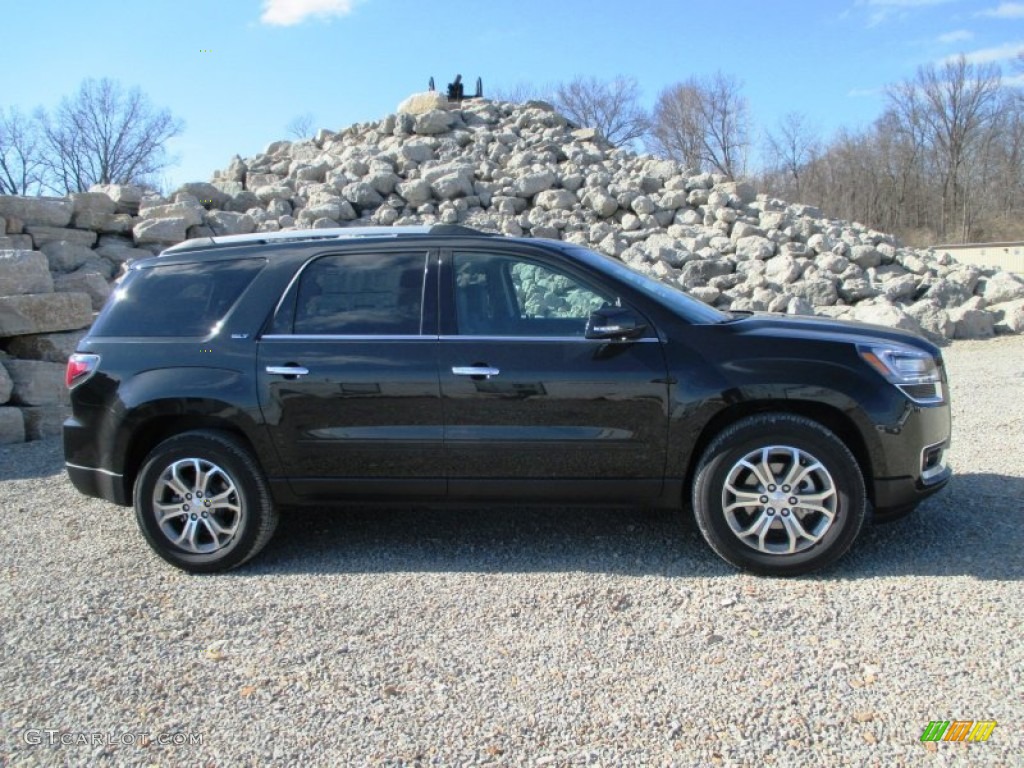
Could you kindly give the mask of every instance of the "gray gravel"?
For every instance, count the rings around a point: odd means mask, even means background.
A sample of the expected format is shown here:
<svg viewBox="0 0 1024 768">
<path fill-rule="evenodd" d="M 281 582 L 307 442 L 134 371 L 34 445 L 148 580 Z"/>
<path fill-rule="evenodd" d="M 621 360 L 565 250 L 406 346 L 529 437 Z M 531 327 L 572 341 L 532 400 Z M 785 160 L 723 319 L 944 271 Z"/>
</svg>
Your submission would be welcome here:
<svg viewBox="0 0 1024 768">
<path fill-rule="evenodd" d="M 258 561 L 226 576 L 187 577 L 149 553 L 129 511 L 77 495 L 63 475 L 58 441 L 35 443 L 0 450 L 0 601 L 3 653 L 0 669 L 0 765 L 796 765 L 801 766 L 1020 765 L 1024 747 L 1024 531 L 1024 337 L 957 343 L 947 350 L 954 396 L 954 483 L 905 521 L 869 529 L 847 557 L 823 574 L 791 581 L 741 576 L 714 557 L 691 525 L 668 513 L 562 509 L 309 511 L 290 515 Z M 932 719 L 994 719 L 999 723 L 986 743 L 923 745 L 918 736 Z M 141 744 L 141 737 L 201 738 L 201 745 Z"/>
</svg>

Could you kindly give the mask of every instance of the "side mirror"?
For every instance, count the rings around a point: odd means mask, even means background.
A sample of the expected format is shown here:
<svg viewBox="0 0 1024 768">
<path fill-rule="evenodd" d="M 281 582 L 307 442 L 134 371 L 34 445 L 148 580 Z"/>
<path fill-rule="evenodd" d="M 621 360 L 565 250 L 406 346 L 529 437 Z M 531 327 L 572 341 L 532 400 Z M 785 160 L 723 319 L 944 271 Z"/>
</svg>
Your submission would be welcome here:
<svg viewBox="0 0 1024 768">
<path fill-rule="evenodd" d="M 595 311 L 591 314 L 586 327 L 585 338 L 610 340 L 638 338 L 647 330 L 647 325 L 630 309 L 614 307 L 607 307 Z"/>
</svg>

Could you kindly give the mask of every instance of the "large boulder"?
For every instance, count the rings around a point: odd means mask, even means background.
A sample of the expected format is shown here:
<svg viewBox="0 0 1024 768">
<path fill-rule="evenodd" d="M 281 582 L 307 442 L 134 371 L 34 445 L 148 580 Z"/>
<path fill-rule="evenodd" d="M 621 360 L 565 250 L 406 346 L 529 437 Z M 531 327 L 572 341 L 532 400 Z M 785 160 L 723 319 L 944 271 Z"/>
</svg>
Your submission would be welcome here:
<svg viewBox="0 0 1024 768">
<path fill-rule="evenodd" d="M 0 406 L 8 402 L 12 393 L 13 385 L 12 381 L 1 360 L 0 361 Z"/>
<path fill-rule="evenodd" d="M 87 262 L 95 253 L 91 248 L 75 243 L 63 240 L 47 242 L 39 248 L 44 253 L 49 264 L 49 269 L 55 272 L 69 272 L 77 269 Z"/>
<path fill-rule="evenodd" d="M 148 244 L 169 245 L 185 241 L 189 224 L 187 219 L 180 217 L 172 218 L 158 218 L 144 220 L 134 226 L 132 231 L 136 245 Z"/>
<path fill-rule="evenodd" d="M 203 222 L 204 210 L 198 203 L 186 202 L 176 202 L 176 203 L 156 205 L 140 208 L 140 215 L 145 219 L 183 219 L 188 227 L 199 225 Z"/>
<path fill-rule="evenodd" d="M 451 112 L 439 109 L 436 109 L 431 111 L 419 114 L 414 121 L 413 129 L 416 134 L 423 135 L 434 135 L 446 132 L 450 130 L 455 120 Z"/>
<path fill-rule="evenodd" d="M 10 402 L 14 404 L 35 406 L 65 404 L 69 404 L 69 394 L 64 382 L 65 366 L 61 364 L 34 360 L 7 359 L 4 364 L 13 383 L 13 388 Z"/>
<path fill-rule="evenodd" d="M 40 249 L 48 243 L 62 241 L 85 247 L 90 247 L 96 243 L 98 235 L 94 232 L 85 230 L 36 225 L 26 226 L 25 231 L 31 235 L 36 248 Z"/>
<path fill-rule="evenodd" d="M 102 308 L 111 292 L 111 287 L 103 275 L 86 267 L 71 273 L 57 276 L 54 280 L 54 291 L 61 292 L 84 293 L 89 295 L 94 311 Z"/>
<path fill-rule="evenodd" d="M 0 444 L 10 444 L 21 443 L 25 441 L 25 431 L 23 415 L 21 409 L 14 407 L 0 407 Z"/>
<path fill-rule="evenodd" d="M 116 211 L 120 213 L 137 214 L 145 191 L 141 187 L 134 185 L 112 185 L 93 184 L 88 191 L 105 194 L 116 204 Z"/>
<path fill-rule="evenodd" d="M 32 441 L 61 436 L 64 421 L 71 416 L 71 408 L 66 405 L 44 405 L 42 406 L 25 406 L 20 409 L 24 418 L 25 440 Z"/>
<path fill-rule="evenodd" d="M 53 292 L 53 283 L 46 256 L 38 251 L 22 250 L 0 250 L 0 296 Z"/>
<path fill-rule="evenodd" d="M 91 324 L 93 318 L 91 298 L 85 293 L 44 293 L 0 297 L 0 338 L 15 336 L 81 329 Z"/>
<path fill-rule="evenodd" d="M 399 104 L 396 111 L 399 114 L 421 115 L 439 110 L 448 110 L 451 106 L 445 95 L 437 91 L 427 91 L 413 94 Z"/>
<path fill-rule="evenodd" d="M 39 360 L 64 364 L 71 354 L 76 351 L 78 343 L 86 334 L 85 330 L 67 332 L 19 336 L 12 339 L 7 346 L 8 352 L 18 358 Z"/>
<path fill-rule="evenodd" d="M 51 227 L 65 227 L 70 224 L 74 209 L 72 201 L 60 198 L 40 197 L 27 197 L 0 195 L 0 216 L 17 219 L 26 225 L 37 225 Z"/>
</svg>

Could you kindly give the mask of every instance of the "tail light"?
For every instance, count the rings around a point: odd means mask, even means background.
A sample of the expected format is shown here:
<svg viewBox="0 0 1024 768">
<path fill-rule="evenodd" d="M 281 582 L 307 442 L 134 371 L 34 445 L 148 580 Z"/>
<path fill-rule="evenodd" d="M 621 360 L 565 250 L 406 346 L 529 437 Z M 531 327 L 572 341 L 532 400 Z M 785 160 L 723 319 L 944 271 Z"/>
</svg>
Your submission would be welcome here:
<svg viewBox="0 0 1024 768">
<path fill-rule="evenodd" d="M 66 369 L 65 380 L 65 384 L 69 389 L 87 380 L 97 369 L 100 359 L 99 355 L 91 354 L 85 354 L 75 353 L 69 357 Z"/>
</svg>

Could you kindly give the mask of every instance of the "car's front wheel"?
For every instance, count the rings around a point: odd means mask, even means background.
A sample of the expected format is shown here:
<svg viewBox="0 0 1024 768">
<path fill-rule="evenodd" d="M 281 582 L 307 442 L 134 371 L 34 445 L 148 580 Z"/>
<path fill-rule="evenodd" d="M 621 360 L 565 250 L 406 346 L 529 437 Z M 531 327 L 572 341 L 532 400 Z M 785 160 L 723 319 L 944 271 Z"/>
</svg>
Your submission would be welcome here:
<svg viewBox="0 0 1024 768">
<path fill-rule="evenodd" d="M 250 452 L 230 434 L 210 430 L 199 430 L 174 436 L 157 445 L 146 459 L 135 483 L 134 504 L 139 527 L 153 550 L 168 562 L 186 571 L 197 573 L 223 571 L 239 565 L 258 553 L 270 539 L 276 527 L 278 517 L 265 478 Z"/>
<path fill-rule="evenodd" d="M 717 554 L 737 567 L 766 575 L 798 575 L 826 566 L 841 557 L 854 542 L 864 522 L 866 511 L 864 480 L 859 465 L 847 446 L 832 432 L 813 420 L 791 414 L 761 414 L 738 421 L 720 433 L 705 450 L 698 464 L 692 494 L 693 510 L 702 534 Z"/>
</svg>

